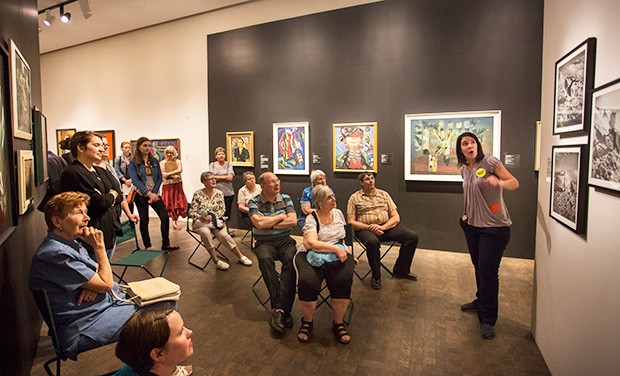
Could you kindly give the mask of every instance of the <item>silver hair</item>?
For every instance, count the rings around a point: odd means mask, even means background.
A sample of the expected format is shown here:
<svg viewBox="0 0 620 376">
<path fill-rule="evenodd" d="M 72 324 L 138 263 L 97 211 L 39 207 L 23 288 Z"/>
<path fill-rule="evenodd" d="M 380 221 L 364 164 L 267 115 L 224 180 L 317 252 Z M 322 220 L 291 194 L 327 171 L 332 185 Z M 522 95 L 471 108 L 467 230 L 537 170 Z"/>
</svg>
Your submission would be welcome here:
<svg viewBox="0 0 620 376">
<path fill-rule="evenodd" d="M 313 170 L 310 174 L 310 178 L 312 185 L 315 185 L 316 180 L 320 177 L 326 177 L 326 174 L 321 170 Z"/>
<path fill-rule="evenodd" d="M 200 177 L 201 183 L 205 184 L 205 183 L 210 177 L 214 175 L 213 172 L 209 171 L 206 171 L 202 173 Z"/>
<path fill-rule="evenodd" d="M 226 154 L 226 150 L 222 147 L 216 147 L 214 153 L 214 157 L 217 156 L 217 155 L 219 152 L 223 152 L 225 156 Z"/>
<path fill-rule="evenodd" d="M 164 152 L 173 151 L 174 157 L 177 158 L 178 156 L 178 152 L 176 148 L 172 145 L 168 145 L 165 149 Z"/>
<path fill-rule="evenodd" d="M 243 174 L 243 178 L 244 182 L 246 180 L 248 176 L 251 176 L 255 177 L 254 173 L 251 171 L 245 171 Z"/>
<path fill-rule="evenodd" d="M 322 185 L 317 185 L 313 187 L 312 192 L 312 200 L 314 204 L 314 205 L 317 209 L 321 209 L 322 203 L 332 194 L 332 190 L 329 186 L 320 184 Z"/>
</svg>

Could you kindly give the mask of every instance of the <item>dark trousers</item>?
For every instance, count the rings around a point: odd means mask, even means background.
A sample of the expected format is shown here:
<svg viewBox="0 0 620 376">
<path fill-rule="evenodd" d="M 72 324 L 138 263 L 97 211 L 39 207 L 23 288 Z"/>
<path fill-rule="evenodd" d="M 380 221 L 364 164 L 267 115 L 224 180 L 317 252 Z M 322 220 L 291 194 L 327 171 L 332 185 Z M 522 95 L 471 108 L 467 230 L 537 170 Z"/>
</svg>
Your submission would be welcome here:
<svg viewBox="0 0 620 376">
<path fill-rule="evenodd" d="M 156 202 L 148 203 L 148 199 L 140 195 L 135 195 L 135 203 L 139 213 L 140 221 L 139 226 L 145 249 L 152 246 L 148 228 L 149 222 L 149 204 L 160 218 L 160 226 L 162 238 L 162 246 L 166 246 L 170 245 L 169 232 L 169 220 L 166 207 L 161 198 Z"/>
<path fill-rule="evenodd" d="M 355 231 L 356 237 L 360 240 L 366 249 L 367 257 L 372 273 L 372 277 L 376 279 L 381 279 L 380 252 L 381 242 L 386 241 L 391 241 L 395 240 L 402 245 L 400 247 L 399 255 L 394 265 L 393 273 L 404 276 L 410 273 L 411 266 L 415 252 L 419 239 L 418 235 L 411 230 L 400 224 L 388 230 L 384 231 L 383 235 L 378 237 L 373 232 L 366 230 Z"/>
<path fill-rule="evenodd" d="M 510 239 L 510 227 L 496 227 L 484 228 L 471 226 L 461 220 L 460 224 L 463 229 L 466 239 L 471 259 L 475 269 L 475 274 L 477 290 L 475 304 L 477 308 L 477 312 L 480 323 L 494 326 L 498 317 L 498 303 L 499 281 L 498 274 L 502 256 L 505 249 Z"/>
<path fill-rule="evenodd" d="M 314 267 L 307 262 L 307 252 L 299 252 L 295 257 L 295 265 L 298 276 L 298 290 L 299 300 L 310 302 L 317 301 L 322 285 L 322 281 L 325 279 L 332 299 L 350 299 L 355 263 L 352 255 L 348 255 L 347 259 L 344 263 L 339 261 L 325 264 L 320 267 Z"/>
<path fill-rule="evenodd" d="M 267 237 L 271 239 L 256 239 L 256 244 L 254 249 L 265 284 L 269 292 L 272 309 L 281 309 L 286 312 L 291 312 L 295 297 L 296 272 L 293 266 L 293 261 L 296 251 L 296 242 L 289 235 L 281 236 Z M 279 260 L 282 265 L 279 279 L 275 266 L 275 260 Z"/>
</svg>

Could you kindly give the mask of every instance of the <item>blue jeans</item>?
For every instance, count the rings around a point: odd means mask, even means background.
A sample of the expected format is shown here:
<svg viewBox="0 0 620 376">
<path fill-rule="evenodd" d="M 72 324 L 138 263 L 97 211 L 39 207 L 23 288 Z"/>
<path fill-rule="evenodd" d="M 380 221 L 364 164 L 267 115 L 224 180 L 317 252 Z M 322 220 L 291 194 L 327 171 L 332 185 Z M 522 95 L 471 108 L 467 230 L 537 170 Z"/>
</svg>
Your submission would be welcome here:
<svg viewBox="0 0 620 376">
<path fill-rule="evenodd" d="M 494 227 L 484 228 L 471 226 L 461 220 L 460 223 L 465 235 L 471 259 L 475 269 L 475 274 L 477 290 L 475 304 L 477 308 L 477 312 L 480 323 L 494 326 L 498 317 L 499 268 L 504 251 L 510 239 L 510 227 Z"/>
</svg>

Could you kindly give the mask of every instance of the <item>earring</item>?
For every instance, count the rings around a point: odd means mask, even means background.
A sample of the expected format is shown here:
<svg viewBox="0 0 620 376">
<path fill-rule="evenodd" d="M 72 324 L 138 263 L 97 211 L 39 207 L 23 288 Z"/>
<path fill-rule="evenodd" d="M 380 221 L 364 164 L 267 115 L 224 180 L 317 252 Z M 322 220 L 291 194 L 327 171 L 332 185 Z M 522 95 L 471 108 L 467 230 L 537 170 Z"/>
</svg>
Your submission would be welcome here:
<svg viewBox="0 0 620 376">
<path fill-rule="evenodd" d="M 59 227 L 59 231 L 62 232 L 63 230 L 63 228 L 61 227 Z"/>
</svg>

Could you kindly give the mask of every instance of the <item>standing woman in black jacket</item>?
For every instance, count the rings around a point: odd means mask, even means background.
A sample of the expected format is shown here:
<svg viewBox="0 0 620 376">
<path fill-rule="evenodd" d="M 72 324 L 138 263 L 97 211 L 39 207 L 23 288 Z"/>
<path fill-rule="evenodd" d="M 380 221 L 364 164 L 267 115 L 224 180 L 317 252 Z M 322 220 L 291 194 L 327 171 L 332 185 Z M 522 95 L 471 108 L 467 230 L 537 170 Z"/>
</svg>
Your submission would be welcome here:
<svg viewBox="0 0 620 376">
<path fill-rule="evenodd" d="M 61 191 L 75 191 L 87 194 L 90 198 L 90 202 L 87 208 L 90 219 L 89 224 L 103 232 L 107 258 L 112 259 L 115 249 L 116 232 L 120 230 L 120 221 L 115 206 L 120 206 L 123 197 L 117 182 L 112 180 L 103 168 L 93 165 L 100 162 L 104 151 L 102 140 L 99 136 L 90 131 L 81 131 L 74 134 L 71 140 L 71 154 L 75 159 L 65 170 L 61 177 Z"/>
</svg>

